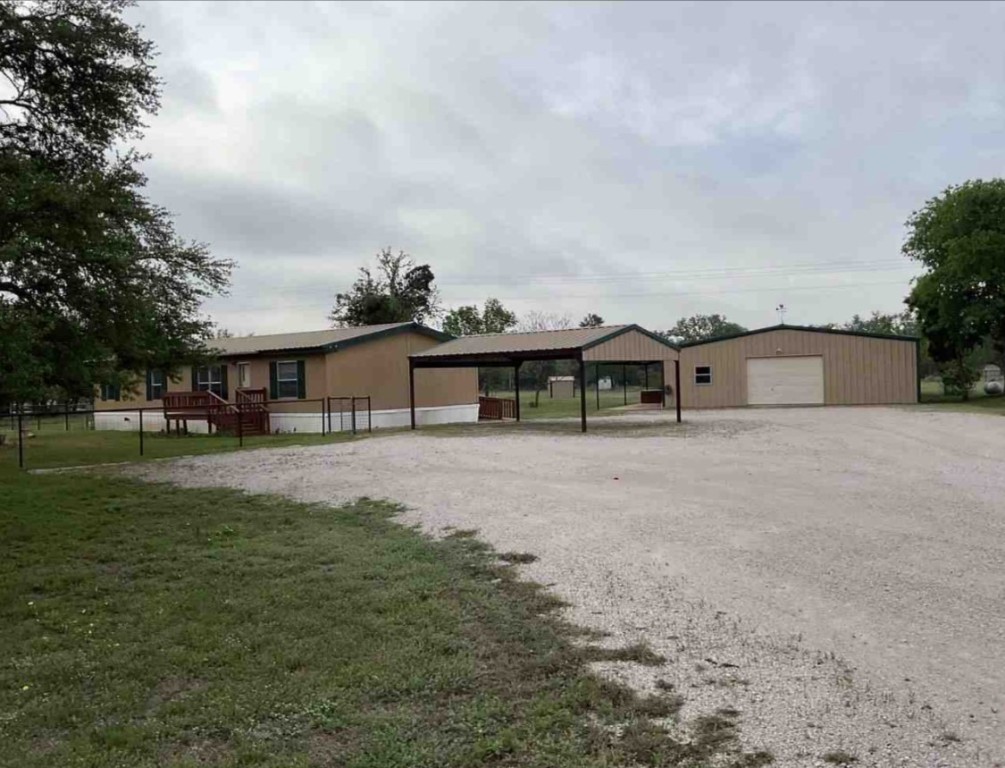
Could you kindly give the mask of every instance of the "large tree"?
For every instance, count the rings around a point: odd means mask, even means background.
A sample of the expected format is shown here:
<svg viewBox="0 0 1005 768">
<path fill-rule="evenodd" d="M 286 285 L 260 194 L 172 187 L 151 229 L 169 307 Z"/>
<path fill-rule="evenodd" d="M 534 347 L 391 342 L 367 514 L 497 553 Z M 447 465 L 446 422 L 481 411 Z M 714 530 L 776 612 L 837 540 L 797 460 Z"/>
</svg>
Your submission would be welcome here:
<svg viewBox="0 0 1005 768">
<path fill-rule="evenodd" d="M 924 335 L 927 353 L 935 362 L 945 385 L 960 392 L 968 400 L 970 390 L 979 376 L 974 353 L 985 337 L 968 311 L 974 296 L 968 292 L 949 289 L 930 273 L 917 279 L 907 301 L 917 314 L 918 324 Z"/>
<path fill-rule="evenodd" d="M 902 249 L 905 255 L 921 263 L 927 271 L 915 284 L 906 302 L 917 314 L 920 330 L 929 342 L 930 353 L 961 386 L 972 375 L 965 370 L 968 355 L 988 337 L 999 356 L 1005 355 L 1005 179 L 966 181 L 927 201 L 923 208 L 912 213 L 907 222 L 908 236 Z"/>
<path fill-rule="evenodd" d="M 504 307 L 498 299 L 488 298 L 481 310 L 475 305 L 465 305 L 452 309 L 447 313 L 443 323 L 443 330 L 455 336 L 466 336 L 482 334 L 503 333 L 514 327 L 518 320 L 516 315 Z M 478 374 L 480 390 L 488 397 L 492 391 L 506 388 L 510 382 L 510 372 L 496 367 L 479 368 Z"/>
<path fill-rule="evenodd" d="M 455 336 L 464 336 L 495 333 L 504 333 L 517 325 L 518 319 L 514 313 L 505 308 L 499 300 L 494 298 L 488 298 L 481 311 L 476 305 L 465 305 L 449 310 L 446 315 L 443 322 L 443 330 Z"/>
<path fill-rule="evenodd" d="M 666 337 L 685 342 L 701 341 L 744 332 L 748 329 L 736 323 L 728 321 L 726 317 L 718 314 L 705 315 L 697 314 L 690 317 L 680 319 L 674 327 L 665 332 Z"/>
<path fill-rule="evenodd" d="M 845 330 L 869 333 L 912 336 L 917 334 L 917 321 L 912 312 L 909 310 L 896 314 L 873 311 L 869 317 L 863 317 L 857 314 L 853 315 L 851 320 L 840 327 Z"/>
<path fill-rule="evenodd" d="M 121 19 L 123 0 L 39 0 L 31 2 L 0 1 L 0 360 L 0 401 L 18 402 L 56 397 L 72 399 L 90 397 L 97 383 L 132 380 L 150 367 L 170 368 L 203 355 L 211 324 L 199 314 L 202 300 L 225 289 L 232 264 L 211 258 L 205 246 L 177 238 L 169 214 L 143 196 L 146 179 L 137 167 L 141 159 L 126 143 L 138 137 L 144 116 L 156 112 L 160 84 L 153 72 L 151 43 Z"/>
<path fill-rule="evenodd" d="M 425 322 L 440 315 L 438 292 L 433 285 L 435 277 L 428 264 L 417 264 L 404 250 L 394 255 L 389 247 L 378 252 L 376 270 L 372 271 L 369 267 L 362 267 L 358 278 L 348 291 L 337 294 L 329 318 L 335 326 L 343 327 L 402 322 Z"/>
</svg>

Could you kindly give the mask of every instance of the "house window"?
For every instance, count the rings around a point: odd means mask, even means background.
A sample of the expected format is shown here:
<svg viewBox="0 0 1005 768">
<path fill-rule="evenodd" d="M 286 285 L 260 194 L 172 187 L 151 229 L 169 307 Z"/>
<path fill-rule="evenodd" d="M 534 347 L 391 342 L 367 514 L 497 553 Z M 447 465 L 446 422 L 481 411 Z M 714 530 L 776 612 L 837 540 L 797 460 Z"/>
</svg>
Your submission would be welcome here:
<svg viewBox="0 0 1005 768">
<path fill-rule="evenodd" d="M 166 388 L 165 383 L 165 375 L 163 370 L 150 370 L 148 373 L 148 383 L 147 400 L 158 400 L 162 398 Z"/>
<path fill-rule="evenodd" d="M 117 384 L 102 384 L 100 390 L 100 397 L 102 401 L 108 401 L 112 400 L 116 401 L 120 400 L 120 386 Z"/>
<path fill-rule="evenodd" d="M 301 396 L 300 370 L 301 366 L 295 361 L 277 362 L 276 369 L 277 398 L 297 398 Z"/>
<path fill-rule="evenodd" d="M 694 381 L 696 385 L 708 385 L 712 384 L 712 371 L 711 366 L 695 366 L 695 372 Z"/>
<path fill-rule="evenodd" d="M 223 378 L 220 364 L 219 365 L 204 366 L 197 369 L 196 386 L 196 391 L 210 391 L 221 397 L 225 397 L 223 390 Z"/>
</svg>

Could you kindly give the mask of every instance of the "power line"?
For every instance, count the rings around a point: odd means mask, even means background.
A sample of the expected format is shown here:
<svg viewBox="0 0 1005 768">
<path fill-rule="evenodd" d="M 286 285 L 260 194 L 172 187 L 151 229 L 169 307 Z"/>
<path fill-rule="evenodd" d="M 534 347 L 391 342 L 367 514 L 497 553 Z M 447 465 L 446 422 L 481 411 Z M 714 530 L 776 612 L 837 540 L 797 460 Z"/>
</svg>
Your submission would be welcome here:
<svg viewBox="0 0 1005 768">
<path fill-rule="evenodd" d="M 554 298 L 569 299 L 597 299 L 683 297 L 692 296 L 725 295 L 737 293 L 748 293 L 769 292 L 774 294 L 811 290 L 822 291 L 892 285 L 906 285 L 902 279 L 894 281 L 878 281 L 806 286 L 779 286 L 744 288 L 734 288 L 723 290 L 681 291 L 654 291 L 638 293 L 629 293 L 607 292 L 587 294 L 574 294 L 562 293 Z M 306 304 L 293 304 L 281 301 L 277 296 L 277 302 L 256 305 L 242 304 L 241 309 L 253 310 L 278 308 L 293 309 L 314 309 L 322 307 L 330 308 L 332 303 L 328 300 L 321 302 Z M 538 301 L 545 297 L 528 295 L 514 296 L 499 295 L 494 297 L 506 301 Z"/>
<path fill-rule="evenodd" d="M 680 278 L 703 279 L 719 277 L 729 277 L 733 279 L 765 276 L 825 273 L 893 271 L 899 269 L 917 269 L 915 265 L 906 262 L 902 259 L 852 261 L 848 260 L 794 264 L 765 265 L 746 267 L 719 267 L 699 269 L 635 272 L 576 274 L 538 274 L 528 273 L 516 274 L 509 272 L 503 275 L 486 276 L 476 279 L 451 279 L 437 280 L 437 284 L 442 286 L 489 285 L 520 283 L 531 281 L 561 281 L 622 280 L 664 278 Z"/>
</svg>

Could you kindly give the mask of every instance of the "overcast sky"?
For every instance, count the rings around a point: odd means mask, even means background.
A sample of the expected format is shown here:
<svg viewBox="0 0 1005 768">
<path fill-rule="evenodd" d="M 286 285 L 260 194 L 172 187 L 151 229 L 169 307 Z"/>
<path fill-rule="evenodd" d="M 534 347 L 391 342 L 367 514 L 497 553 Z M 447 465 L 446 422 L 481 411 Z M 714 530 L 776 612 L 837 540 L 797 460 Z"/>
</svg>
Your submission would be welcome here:
<svg viewBox="0 0 1005 768">
<path fill-rule="evenodd" d="M 497 297 L 516 312 L 600 313 L 609 323 L 632 322 L 662 330 L 686 314 L 719 312 L 751 328 L 777 322 L 776 305 L 785 303 L 788 323 L 838 322 L 872 310 L 899 311 L 915 269 L 899 252 L 908 214 L 952 182 L 1005 175 L 1005 4 L 867 4 L 355 4 L 145 3 L 128 13 L 159 46 L 159 72 L 165 81 L 163 105 L 143 140 L 152 199 L 176 213 L 179 232 L 238 262 L 231 295 L 206 307 L 221 324 L 240 334 L 324 328 L 334 292 L 346 288 L 381 246 L 403 249 L 433 267 L 446 307 Z"/>
</svg>

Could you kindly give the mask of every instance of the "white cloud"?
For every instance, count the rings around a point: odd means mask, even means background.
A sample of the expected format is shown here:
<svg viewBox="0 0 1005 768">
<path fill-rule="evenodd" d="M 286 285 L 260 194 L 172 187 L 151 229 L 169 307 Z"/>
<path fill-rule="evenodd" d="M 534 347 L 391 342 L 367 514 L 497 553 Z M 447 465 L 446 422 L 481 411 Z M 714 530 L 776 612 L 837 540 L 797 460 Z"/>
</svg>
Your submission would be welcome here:
<svg viewBox="0 0 1005 768">
<path fill-rule="evenodd" d="M 1005 138 L 1000 134 L 1003 6 L 956 4 L 499 4 L 145 4 L 131 12 L 159 45 L 166 87 L 163 112 L 152 119 L 144 147 L 155 155 L 149 166 L 152 196 L 178 214 L 178 229 L 242 263 L 231 296 L 208 305 L 224 324 L 243 332 L 323 326 L 330 299 L 381 246 L 400 247 L 433 264 L 449 304 L 500 296 L 520 312 L 538 308 L 664 327 L 691 311 L 724 312 L 747 326 L 774 322 L 774 305 L 784 300 L 792 323 L 839 320 L 875 309 L 897 311 L 912 270 L 897 267 L 903 221 L 910 211 L 951 182 L 1005 174 Z M 808 264 L 845 265 L 844 271 L 766 269 L 738 274 L 721 268 Z M 876 266 L 848 272 L 850 261 Z"/>
</svg>

